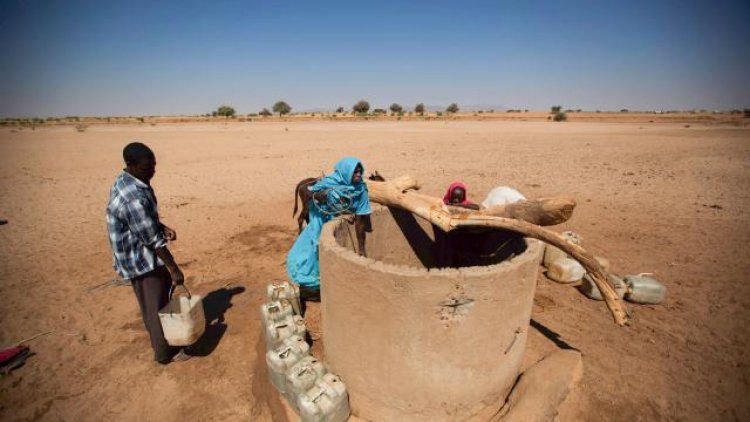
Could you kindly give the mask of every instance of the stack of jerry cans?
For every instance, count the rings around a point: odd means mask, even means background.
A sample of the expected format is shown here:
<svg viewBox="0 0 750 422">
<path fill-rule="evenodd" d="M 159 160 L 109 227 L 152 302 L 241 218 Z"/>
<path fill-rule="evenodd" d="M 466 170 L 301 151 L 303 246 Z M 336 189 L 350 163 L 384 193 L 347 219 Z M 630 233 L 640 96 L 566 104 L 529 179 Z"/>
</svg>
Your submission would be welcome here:
<svg viewBox="0 0 750 422">
<path fill-rule="evenodd" d="M 350 409 L 348 401 L 348 396 L 346 387 L 339 377 L 331 373 L 327 373 L 317 381 L 313 387 L 299 397 L 298 402 L 300 415 L 303 422 L 343 422 L 347 420 L 350 414 Z"/>
<path fill-rule="evenodd" d="M 346 386 L 337 375 L 328 373 L 323 363 L 311 355 L 309 346 L 305 340 L 306 330 L 305 320 L 300 315 L 299 287 L 292 283 L 272 283 L 267 286 L 267 296 L 268 302 L 261 305 L 261 318 L 264 328 L 266 343 L 266 361 L 270 380 L 276 389 L 285 396 L 292 408 L 306 422 L 343 422 L 349 419 L 350 411 Z"/>
<path fill-rule="evenodd" d="M 269 376 L 272 383 L 280 393 L 285 394 L 287 390 L 286 374 L 288 370 L 301 360 L 309 357 L 309 345 L 301 336 L 293 335 L 283 340 L 282 344 L 276 348 L 267 352 L 266 356 L 266 360 L 269 371 Z"/>
</svg>

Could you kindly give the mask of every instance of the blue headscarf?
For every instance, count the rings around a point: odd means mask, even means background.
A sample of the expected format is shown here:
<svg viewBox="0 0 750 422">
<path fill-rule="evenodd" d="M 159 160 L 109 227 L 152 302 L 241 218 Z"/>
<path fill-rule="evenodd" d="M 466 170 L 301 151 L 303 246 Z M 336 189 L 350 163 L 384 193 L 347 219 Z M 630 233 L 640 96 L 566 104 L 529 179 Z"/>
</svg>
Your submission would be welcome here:
<svg viewBox="0 0 750 422">
<path fill-rule="evenodd" d="M 317 192 L 328 190 L 327 199 L 328 206 L 324 206 L 323 212 L 336 214 L 348 211 L 352 213 L 354 205 L 362 198 L 362 194 L 367 192 L 367 185 L 363 180 L 355 184 L 351 183 L 356 167 L 361 165 L 363 177 L 364 175 L 364 167 L 358 159 L 354 157 L 347 157 L 340 160 L 335 164 L 333 172 L 326 176 L 309 188 L 310 191 Z"/>
</svg>

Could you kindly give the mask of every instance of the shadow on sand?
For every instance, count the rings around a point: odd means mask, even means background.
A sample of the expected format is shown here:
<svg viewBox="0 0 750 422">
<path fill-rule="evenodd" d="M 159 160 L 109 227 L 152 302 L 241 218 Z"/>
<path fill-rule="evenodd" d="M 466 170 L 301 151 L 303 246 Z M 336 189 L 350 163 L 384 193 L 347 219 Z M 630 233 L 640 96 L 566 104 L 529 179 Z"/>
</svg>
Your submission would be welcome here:
<svg viewBox="0 0 750 422">
<path fill-rule="evenodd" d="M 197 342 L 188 348 L 188 353 L 193 356 L 208 356 L 214 351 L 227 329 L 227 325 L 224 322 L 224 313 L 232 306 L 231 301 L 233 296 L 244 292 L 245 288 L 240 286 L 229 288 L 221 288 L 213 291 L 204 297 L 202 302 L 207 326 L 204 334 Z"/>
<path fill-rule="evenodd" d="M 560 338 L 560 335 L 556 332 L 551 330 L 545 326 L 531 318 L 530 325 L 547 338 L 554 343 L 558 348 L 568 350 L 575 350 L 580 352 L 580 350 L 572 346 Z"/>
</svg>

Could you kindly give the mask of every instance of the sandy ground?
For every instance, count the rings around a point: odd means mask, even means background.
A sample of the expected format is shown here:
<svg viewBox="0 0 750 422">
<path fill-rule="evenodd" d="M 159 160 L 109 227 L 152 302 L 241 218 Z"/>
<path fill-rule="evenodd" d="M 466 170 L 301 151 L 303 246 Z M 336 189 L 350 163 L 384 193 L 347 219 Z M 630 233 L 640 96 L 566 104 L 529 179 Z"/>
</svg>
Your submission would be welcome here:
<svg viewBox="0 0 750 422">
<path fill-rule="evenodd" d="M 267 282 L 286 278 L 282 261 L 295 236 L 295 222 L 291 217 L 294 183 L 327 170 L 342 155 L 355 155 L 388 177 L 409 173 L 423 180 L 425 193 L 437 195 L 455 178 L 466 181 L 475 200 L 500 183 L 516 187 L 531 198 L 572 192 L 580 202 L 571 221 L 555 229 L 578 231 L 590 251 L 611 258 L 615 273 L 651 272 L 669 288 L 667 301 L 661 306 L 633 306 L 635 320 L 631 328 L 616 328 L 602 303 L 588 300 L 575 289 L 550 282 L 540 273 L 528 348 L 528 363 L 560 347 L 574 347 L 584 352 L 584 380 L 561 410 L 560 420 L 750 420 L 749 317 L 750 231 L 747 227 L 750 198 L 750 128 L 660 123 L 510 122 L 322 122 L 91 126 L 83 134 L 68 126 L 0 132 L 0 217 L 10 221 L 0 229 L 0 343 L 8 344 L 41 332 L 54 331 L 29 343 L 35 353 L 22 368 L 0 379 L 0 420 L 283 420 L 279 401 L 265 377 L 258 309 Z M 114 278 L 103 216 L 109 189 L 121 167 L 121 148 L 131 140 L 141 140 L 156 150 L 158 165 L 154 183 L 163 220 L 178 231 L 178 240 L 170 247 L 184 269 L 192 291 L 206 296 L 210 326 L 195 358 L 183 364 L 155 365 L 131 287 L 92 288 Z M 309 321 L 314 335 L 320 335 L 314 307 Z"/>
</svg>

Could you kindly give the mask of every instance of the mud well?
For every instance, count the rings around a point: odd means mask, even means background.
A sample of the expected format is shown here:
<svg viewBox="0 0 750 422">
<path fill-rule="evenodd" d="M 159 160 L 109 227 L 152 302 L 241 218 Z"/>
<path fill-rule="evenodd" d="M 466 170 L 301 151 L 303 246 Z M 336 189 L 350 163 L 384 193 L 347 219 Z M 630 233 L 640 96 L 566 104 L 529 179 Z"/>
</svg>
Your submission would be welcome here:
<svg viewBox="0 0 750 422">
<path fill-rule="evenodd" d="M 325 359 L 330 371 L 340 375 L 349 388 L 351 406 L 355 415 L 371 420 L 487 420 L 500 409 L 518 375 L 525 347 L 538 267 L 543 249 L 541 242 L 505 232 L 462 232 L 446 240 L 440 231 L 404 212 L 381 209 L 372 214 L 374 233 L 368 236 L 368 258 L 361 257 L 352 251 L 353 228 L 342 221 L 325 226 L 320 243 L 320 251 L 323 300 L 321 306 Z"/>
</svg>

